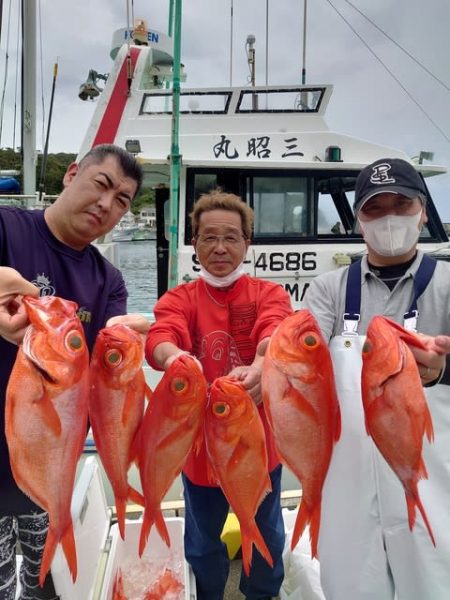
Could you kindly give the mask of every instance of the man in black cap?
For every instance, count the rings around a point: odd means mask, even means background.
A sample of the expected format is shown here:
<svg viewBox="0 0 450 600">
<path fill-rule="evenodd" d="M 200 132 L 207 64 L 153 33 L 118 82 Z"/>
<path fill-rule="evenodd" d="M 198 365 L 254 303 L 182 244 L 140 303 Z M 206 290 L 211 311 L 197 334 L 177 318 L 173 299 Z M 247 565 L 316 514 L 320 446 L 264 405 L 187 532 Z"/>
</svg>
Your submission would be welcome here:
<svg viewBox="0 0 450 600">
<path fill-rule="evenodd" d="M 314 313 L 329 344 L 333 361 L 342 419 L 342 436 L 335 448 L 323 492 L 319 550 L 322 586 L 328 600 L 394 600 L 447 600 L 450 588 L 450 390 L 442 384 L 447 354 L 450 350 L 450 263 L 432 259 L 416 248 L 422 226 L 427 221 L 426 208 L 427 189 L 422 178 L 410 163 L 400 159 L 379 159 L 361 171 L 356 182 L 354 210 L 367 247 L 367 255 L 349 267 L 332 271 L 314 279 L 306 295 L 306 306 Z M 361 395 L 362 348 L 369 321 L 376 315 L 384 315 L 411 329 L 422 333 L 427 350 L 412 348 L 432 416 L 435 436 L 433 444 L 424 443 L 422 451 L 429 479 L 419 482 L 419 493 L 436 541 L 434 548 L 422 517 L 418 513 L 414 527 L 410 532 L 403 487 L 366 432 Z"/>
</svg>

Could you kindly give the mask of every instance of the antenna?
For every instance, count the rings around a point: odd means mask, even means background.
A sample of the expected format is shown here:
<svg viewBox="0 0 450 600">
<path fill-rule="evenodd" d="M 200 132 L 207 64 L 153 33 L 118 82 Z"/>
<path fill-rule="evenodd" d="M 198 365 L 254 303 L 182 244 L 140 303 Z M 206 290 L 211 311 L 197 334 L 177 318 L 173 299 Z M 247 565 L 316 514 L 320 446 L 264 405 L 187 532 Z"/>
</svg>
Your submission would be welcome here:
<svg viewBox="0 0 450 600">
<path fill-rule="evenodd" d="M 250 83 L 252 87 L 255 87 L 255 51 L 254 46 L 256 38 L 253 34 L 249 34 L 246 41 L 247 55 L 247 59 L 250 71 Z M 252 93 L 252 108 L 255 112 L 258 107 L 258 98 L 256 93 Z"/>
<path fill-rule="evenodd" d="M 304 7 L 303 30 L 303 52 L 302 81 L 303 86 L 306 82 L 306 42 L 307 20 L 307 0 L 304 0 Z"/>
</svg>

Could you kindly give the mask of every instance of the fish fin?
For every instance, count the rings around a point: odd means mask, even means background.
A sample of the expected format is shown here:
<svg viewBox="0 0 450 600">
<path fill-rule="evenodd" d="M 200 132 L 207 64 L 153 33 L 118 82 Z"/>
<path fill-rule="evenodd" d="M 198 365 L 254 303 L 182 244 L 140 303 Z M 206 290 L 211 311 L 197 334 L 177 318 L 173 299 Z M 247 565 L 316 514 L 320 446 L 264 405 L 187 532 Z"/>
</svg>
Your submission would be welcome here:
<svg viewBox="0 0 450 600">
<path fill-rule="evenodd" d="M 45 544 L 44 551 L 42 557 L 40 570 L 39 577 L 39 585 L 43 587 L 46 576 L 50 568 L 56 548 L 58 541 L 57 537 L 53 528 L 49 526 Z"/>
<path fill-rule="evenodd" d="M 39 585 L 43 587 L 47 573 L 50 569 L 58 542 L 61 541 L 62 546 L 73 581 L 75 582 L 77 575 L 77 562 L 76 551 L 72 521 L 59 541 L 54 529 L 50 526 L 48 531 L 41 563 L 39 578 Z"/>
<path fill-rule="evenodd" d="M 413 332 L 406 329 L 398 323 L 388 318 L 384 317 L 384 319 L 389 325 L 392 329 L 396 330 L 397 335 L 405 342 L 408 344 L 424 350 L 428 349 L 427 347 L 420 338 L 420 336 Z"/>
<path fill-rule="evenodd" d="M 121 416 L 122 425 L 127 425 L 128 420 L 133 411 L 133 407 L 135 403 L 136 395 L 136 391 L 133 387 L 129 387 L 126 395 L 122 410 L 122 418 Z"/>
<path fill-rule="evenodd" d="M 70 522 L 61 540 L 62 547 L 67 561 L 72 578 L 72 581 L 75 582 L 77 575 L 77 562 L 76 547 L 75 542 L 72 522 Z"/>
<path fill-rule="evenodd" d="M 139 545 L 139 557 L 142 557 L 150 532 L 154 522 L 154 520 L 150 517 L 149 510 L 144 510 L 144 516 L 141 528 L 140 538 Z"/>
<path fill-rule="evenodd" d="M 141 426 L 139 426 L 136 431 L 132 441 L 131 441 L 128 460 L 130 465 L 134 462 L 138 467 L 139 463 L 139 454 L 141 439 Z"/>
<path fill-rule="evenodd" d="M 128 488 L 128 497 L 135 503 L 141 506 L 145 507 L 145 499 L 143 495 L 132 487 L 130 485 Z"/>
<path fill-rule="evenodd" d="M 421 514 L 426 527 L 433 545 L 436 547 L 436 544 L 434 536 L 424 508 L 419 496 L 418 496 L 417 487 L 415 495 L 405 491 L 405 495 L 407 504 L 408 518 L 408 522 L 410 530 L 412 531 L 415 521 L 415 511 L 416 505 L 419 510 Z"/>
<path fill-rule="evenodd" d="M 117 497 L 116 495 L 115 500 L 115 505 L 118 524 L 120 536 L 121 536 L 122 540 L 125 540 L 125 525 L 126 503 L 126 499 L 122 497 Z"/>
<path fill-rule="evenodd" d="M 242 546 L 242 562 L 245 573 L 248 577 L 252 562 L 252 546 L 255 545 L 261 555 L 272 568 L 273 566 L 273 560 L 269 550 L 254 519 L 253 519 L 244 527 L 241 526 Z"/>
<path fill-rule="evenodd" d="M 143 522 L 141 528 L 139 547 L 139 557 L 141 557 L 145 549 L 152 526 L 155 524 L 159 534 L 162 539 L 170 549 L 170 538 L 168 532 L 167 527 L 160 509 L 155 513 L 154 511 L 151 515 L 149 510 L 145 508 Z"/>
<path fill-rule="evenodd" d="M 314 422 L 319 423 L 319 416 L 312 405 L 308 402 L 304 395 L 291 384 L 282 401 L 287 401 L 290 397 L 294 401 L 297 409 L 302 411 L 305 414 L 312 418 Z"/>
<path fill-rule="evenodd" d="M 304 499 L 302 499 L 298 513 L 296 519 L 292 536 L 291 545 L 291 550 L 293 551 L 297 544 L 306 526 L 311 520 L 312 512 L 307 504 Z"/>
<path fill-rule="evenodd" d="M 58 437 L 61 435 L 62 429 L 61 421 L 59 416 L 53 404 L 47 394 L 44 395 L 39 404 L 41 410 L 41 414 L 43 421 L 54 434 Z"/>
<path fill-rule="evenodd" d="M 158 509 L 155 520 L 155 524 L 157 529 L 160 536 L 166 544 L 169 549 L 171 544 L 169 535 L 165 521 L 161 511 Z"/>
<path fill-rule="evenodd" d="M 321 505 L 319 502 L 313 509 L 310 521 L 310 532 L 311 552 L 312 558 L 318 558 L 318 549 L 317 551 L 319 532 L 320 527 L 321 509 Z"/>
<path fill-rule="evenodd" d="M 428 406 L 426 403 L 425 412 L 425 434 L 427 438 L 430 443 L 434 441 L 434 431 L 432 419 L 430 411 Z"/>
</svg>

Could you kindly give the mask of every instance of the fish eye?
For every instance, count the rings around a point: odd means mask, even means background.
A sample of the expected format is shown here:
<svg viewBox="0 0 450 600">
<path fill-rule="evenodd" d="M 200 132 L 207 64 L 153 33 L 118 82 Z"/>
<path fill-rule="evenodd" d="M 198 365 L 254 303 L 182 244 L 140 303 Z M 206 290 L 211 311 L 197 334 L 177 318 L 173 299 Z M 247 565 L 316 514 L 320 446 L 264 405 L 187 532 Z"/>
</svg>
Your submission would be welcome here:
<svg viewBox="0 0 450 600">
<path fill-rule="evenodd" d="M 123 355 L 122 354 L 119 350 L 115 349 L 110 349 L 105 353 L 104 358 L 105 364 L 109 367 L 113 367 L 117 366 L 121 363 L 123 359 Z"/>
<path fill-rule="evenodd" d="M 185 388 L 187 387 L 187 383 L 185 379 L 179 377 L 175 377 L 171 382 L 170 387 L 173 392 L 177 394 L 184 392 Z"/>
<path fill-rule="evenodd" d="M 314 333 L 308 333 L 304 335 L 303 340 L 303 345 L 308 349 L 313 349 L 319 345 L 319 341 L 317 337 Z"/>
<path fill-rule="evenodd" d="M 223 418 L 229 415 L 230 411 L 230 407 L 227 403 L 223 402 L 217 402 L 212 405 L 212 410 L 216 417 Z"/>
<path fill-rule="evenodd" d="M 72 330 L 67 333 L 65 339 L 65 344 L 68 349 L 78 353 L 84 349 L 84 345 L 83 338 L 80 333 L 80 332 L 76 330 Z"/>
<path fill-rule="evenodd" d="M 370 340 L 366 339 L 364 343 L 362 348 L 362 352 L 363 354 L 367 354 L 371 352 L 373 347 L 372 344 L 372 342 Z"/>
</svg>

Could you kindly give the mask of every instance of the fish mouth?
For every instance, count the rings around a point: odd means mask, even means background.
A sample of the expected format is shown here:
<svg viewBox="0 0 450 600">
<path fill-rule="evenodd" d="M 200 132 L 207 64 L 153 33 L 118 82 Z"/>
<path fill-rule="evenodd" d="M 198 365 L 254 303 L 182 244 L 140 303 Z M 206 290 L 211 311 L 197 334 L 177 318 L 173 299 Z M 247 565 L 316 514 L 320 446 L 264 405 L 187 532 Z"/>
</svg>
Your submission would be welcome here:
<svg viewBox="0 0 450 600">
<path fill-rule="evenodd" d="M 41 376 L 49 383 L 54 384 L 56 383 L 56 379 L 54 378 L 38 364 L 34 361 L 31 361 Z"/>
<path fill-rule="evenodd" d="M 41 365 L 33 352 L 31 343 L 32 339 L 33 329 L 32 325 L 26 329 L 25 334 L 23 340 L 23 351 L 28 360 L 32 363 L 38 372 L 43 378 L 43 379 L 49 383 L 54 384 L 56 383 L 56 379 L 49 374 Z"/>
</svg>

